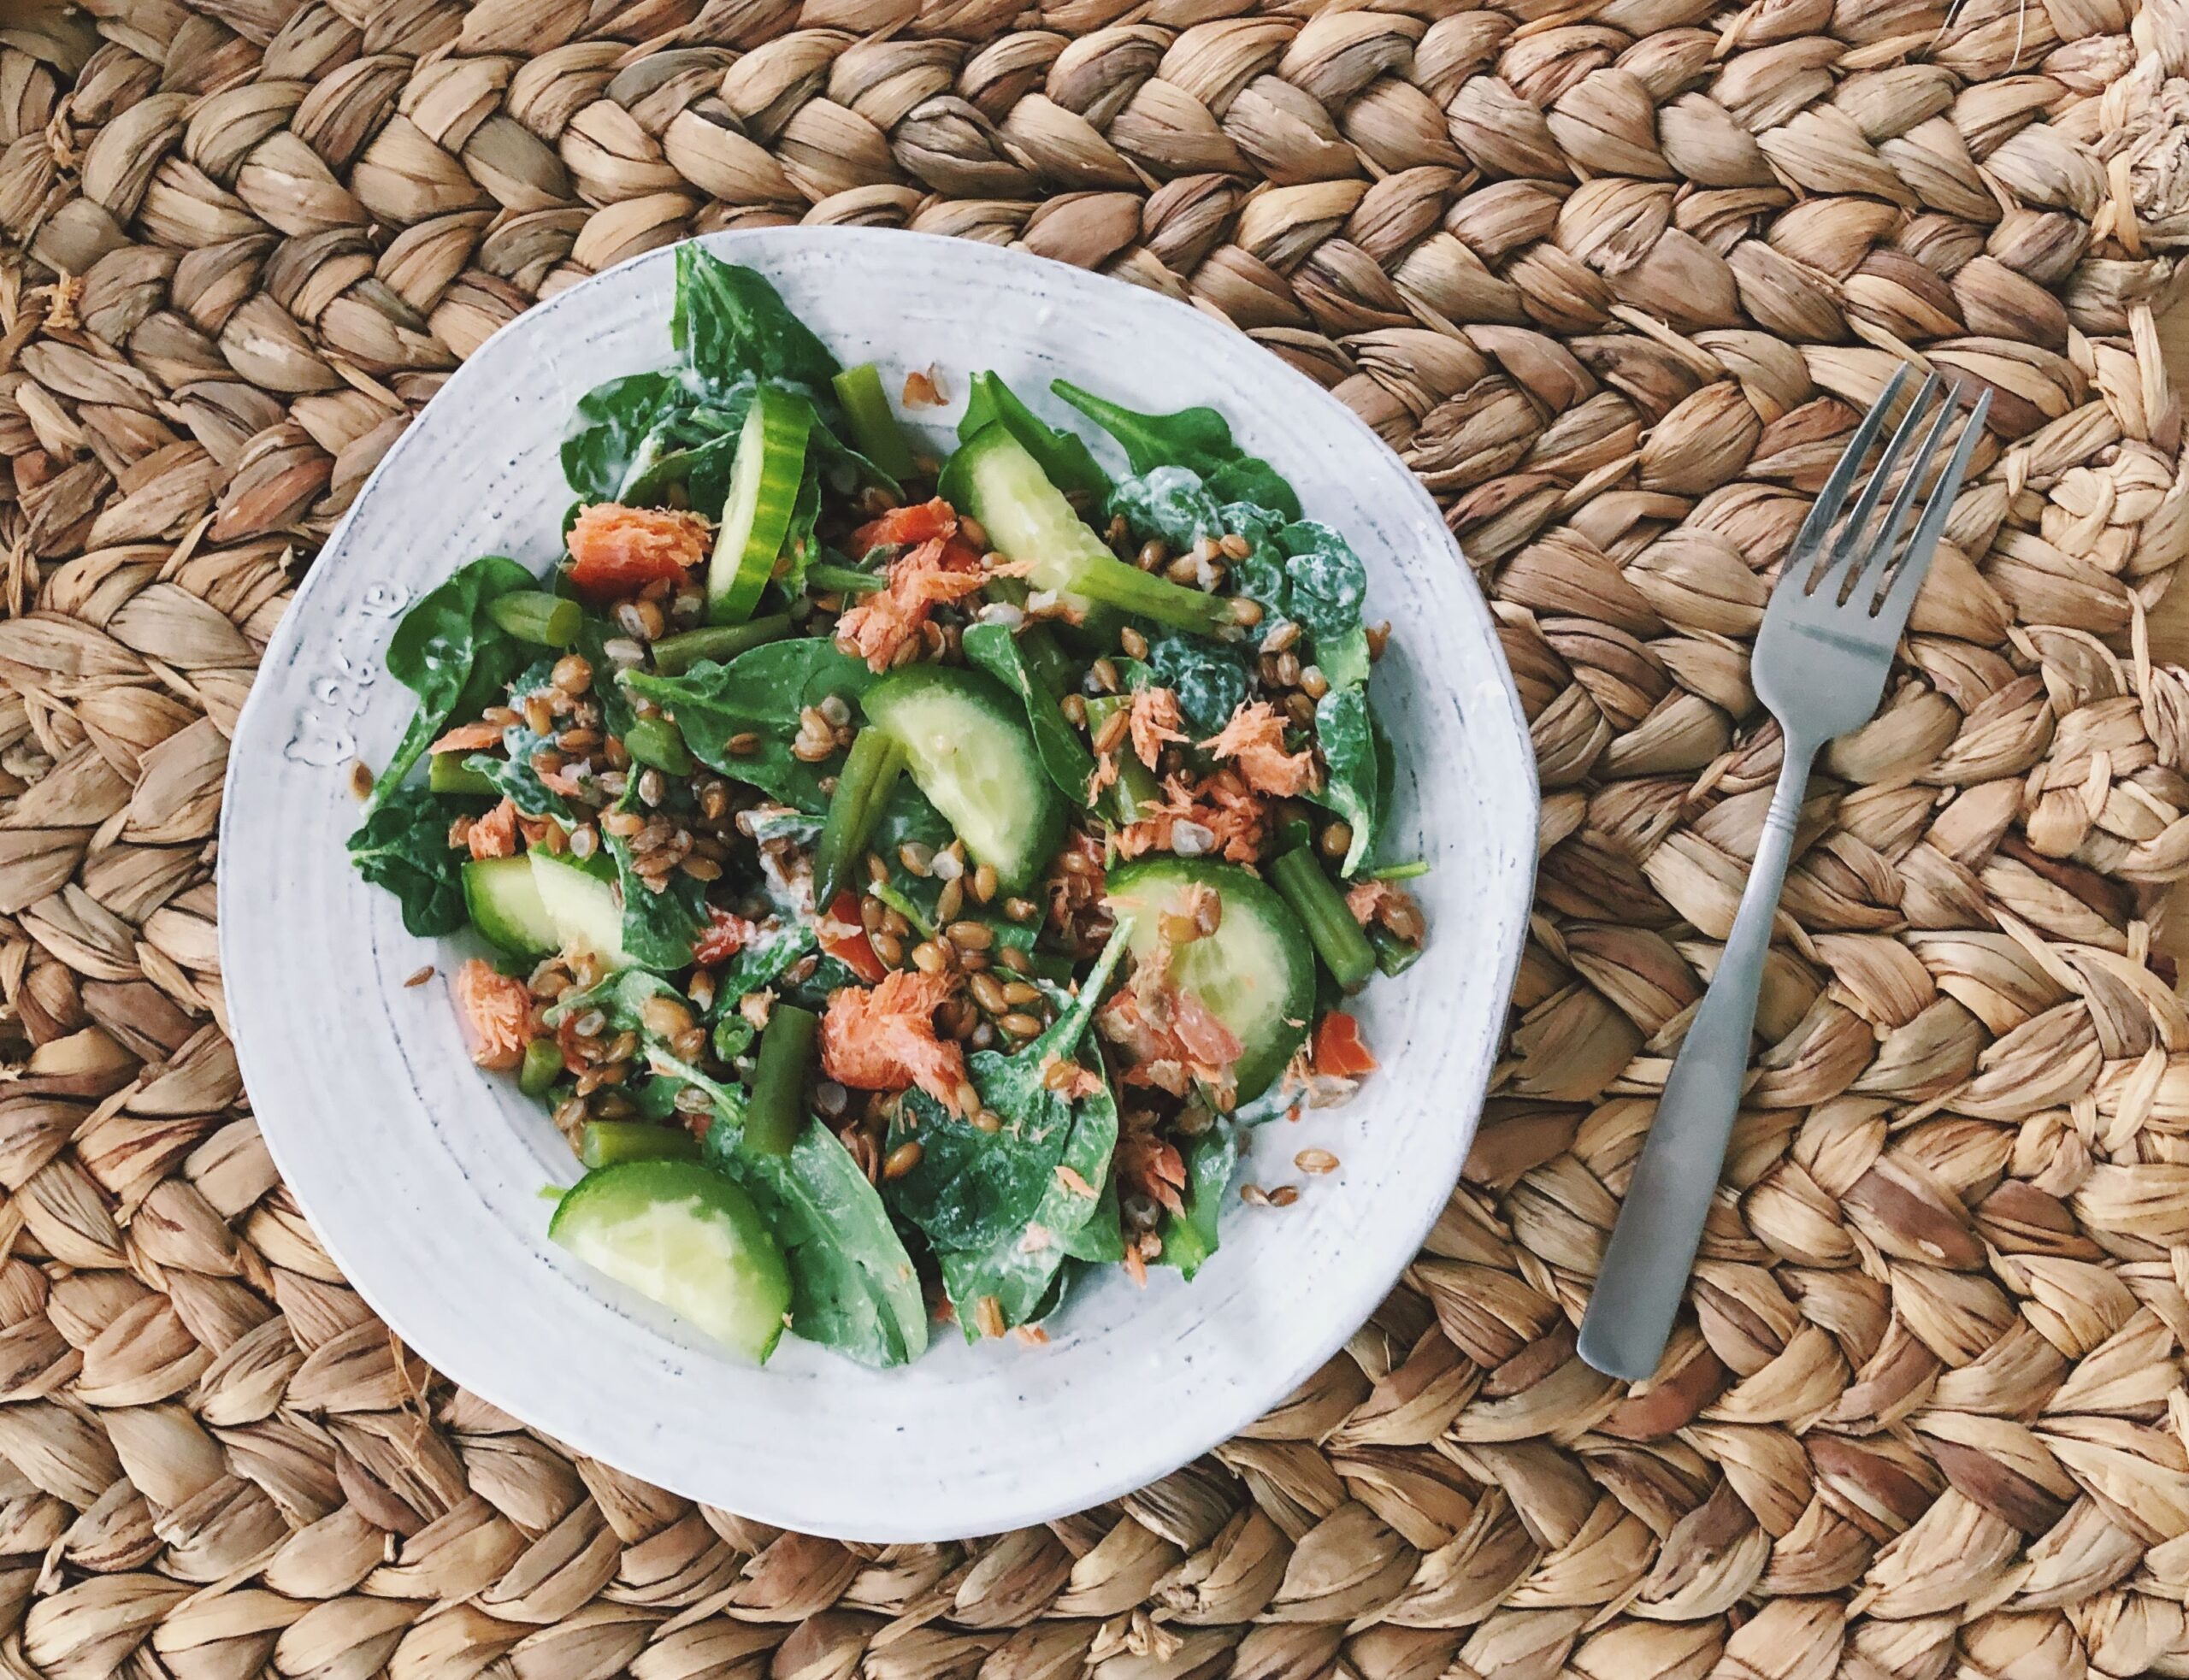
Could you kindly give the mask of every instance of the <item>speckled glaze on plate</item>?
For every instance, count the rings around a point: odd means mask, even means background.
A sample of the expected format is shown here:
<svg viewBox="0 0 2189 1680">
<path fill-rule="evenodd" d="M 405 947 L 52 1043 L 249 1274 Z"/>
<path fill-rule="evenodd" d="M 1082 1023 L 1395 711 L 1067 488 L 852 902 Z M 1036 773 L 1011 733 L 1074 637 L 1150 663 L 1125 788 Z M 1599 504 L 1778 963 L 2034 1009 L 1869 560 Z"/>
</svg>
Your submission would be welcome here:
<svg viewBox="0 0 2189 1680">
<path fill-rule="evenodd" d="M 716 254 L 761 268 L 843 361 L 877 360 L 893 392 L 908 368 L 937 363 L 957 404 L 919 418 L 954 423 L 969 370 L 994 367 L 1052 421 L 1076 419 L 1046 392 L 1059 374 L 1150 410 L 1211 402 L 1294 483 L 1309 515 L 1344 532 L 1368 566 L 1368 611 L 1397 630 L 1373 693 L 1397 747 L 1401 786 L 1387 852 L 1434 863 L 1416 887 L 1432 928 L 1426 955 L 1407 976 L 1371 986 L 1360 1010 L 1382 1067 L 1352 1104 L 1259 1129 L 1242 1177 L 1302 1187 L 1290 1208 L 1227 1207 L 1219 1253 L 1190 1287 L 1159 1270 L 1142 1292 L 1114 1270 L 1075 1293 L 1038 1348 L 1010 1340 L 970 1347 L 944 1326 L 917 1365 L 876 1373 L 789 1337 L 764 1370 L 741 1365 L 549 1244 L 544 1187 L 572 1182 L 576 1164 L 540 1108 L 469 1062 L 444 983 L 403 984 L 425 963 L 451 969 L 466 944 L 408 937 L 393 900 L 351 873 L 343 843 L 358 819 L 349 767 L 386 761 L 412 700 L 382 669 L 387 637 L 406 605 L 465 561 L 496 551 L 546 569 L 569 498 L 557 453 L 578 397 L 598 382 L 668 362 L 673 256 L 658 250 L 526 313 L 467 361 L 388 454 L 317 561 L 265 657 L 231 753 L 221 840 L 220 943 L 232 1027 L 257 1116 L 285 1178 L 347 1278 L 406 1341 L 453 1380 L 581 1452 L 683 1494 L 771 1524 L 838 1537 L 906 1541 L 994 1533 L 1111 1499 L 1192 1459 L 1285 1396 L 1374 1310 L 1442 1209 L 1473 1134 L 1526 923 L 1538 803 L 1527 733 L 1486 609 L 1430 498 L 1396 458 L 1337 401 L 1233 330 L 1156 294 L 1023 254 L 969 242 L 880 230 L 782 229 L 714 236 Z M 1302 1179 L 1293 1157 L 1313 1146 L 1339 1157 L 1331 1176 Z"/>
</svg>

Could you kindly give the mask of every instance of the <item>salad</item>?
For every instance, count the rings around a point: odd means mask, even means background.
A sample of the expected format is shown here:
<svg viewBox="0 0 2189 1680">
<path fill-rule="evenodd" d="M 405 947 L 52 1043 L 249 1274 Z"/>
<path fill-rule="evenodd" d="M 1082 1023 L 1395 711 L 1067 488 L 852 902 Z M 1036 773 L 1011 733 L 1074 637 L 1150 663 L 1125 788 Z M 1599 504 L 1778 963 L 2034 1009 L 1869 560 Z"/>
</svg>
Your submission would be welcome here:
<svg viewBox="0 0 2189 1680">
<path fill-rule="evenodd" d="M 1195 1271 L 1214 1251 L 1245 1126 L 1347 1095 L 1375 1065 L 1346 997 L 1415 960 L 1425 928 L 1401 881 L 1427 867 L 1378 852 L 1395 769 L 1367 691 L 1388 629 L 1365 622 L 1360 560 L 1210 409 L 1142 414 L 1059 380 L 1053 390 L 1122 446 L 1122 472 L 981 371 L 945 460 L 899 418 L 874 365 L 844 368 L 761 275 L 686 245 L 677 249 L 673 367 L 615 380 L 582 398 L 562 460 L 573 496 L 552 575 L 497 555 L 475 560 L 411 606 L 389 643 L 386 669 L 418 701 L 349 848 L 365 879 L 397 894 L 410 932 L 483 940 L 449 981 L 474 1058 L 545 1104 L 587 1170 L 552 1215 L 552 1238 L 743 1354 L 764 1360 L 785 1329 L 877 1367 L 918 1357 L 935 1322 L 1033 1341 L 1077 1276 L 1100 1266 Z M 906 407 L 941 407 L 942 374 L 906 379 Z"/>
</svg>

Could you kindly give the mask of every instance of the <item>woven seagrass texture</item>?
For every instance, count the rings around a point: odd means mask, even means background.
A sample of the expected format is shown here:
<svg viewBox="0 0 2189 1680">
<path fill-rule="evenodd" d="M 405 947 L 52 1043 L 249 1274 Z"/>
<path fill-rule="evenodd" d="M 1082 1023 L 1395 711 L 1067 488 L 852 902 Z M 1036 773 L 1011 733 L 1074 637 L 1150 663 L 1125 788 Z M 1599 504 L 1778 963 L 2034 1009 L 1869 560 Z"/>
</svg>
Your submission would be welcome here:
<svg viewBox="0 0 2189 1680">
<path fill-rule="evenodd" d="M 97 0 L 87 17 L 0 20 L 0 1604 L 10 1675 L 647 1680 L 1355 1675 L 1364 1680 L 2189 1675 L 2189 1016 L 2149 951 L 2163 887 L 2189 870 L 2189 675 L 2151 658 L 2144 620 L 2189 545 L 2180 419 L 2152 327 L 2189 221 L 2189 7 L 2169 0 L 1611 0 L 1244 6 L 1239 0 Z M 1195 301 L 1336 390 L 1437 492 L 1492 598 L 1536 737 L 1546 792 L 1540 892 L 1509 1043 L 1472 1164 L 1424 1254 L 1348 1348 L 1249 1433 L 1141 1494 L 1049 1527 L 946 1547 L 858 1547 L 761 1529 L 574 1458 L 409 1359 L 319 1250 L 255 1133 L 221 1026 L 211 854 L 227 731 L 295 575 L 445 370 L 537 297 L 686 231 L 793 220 L 912 227 L 1010 242 Z M 1577 1361 L 1572 1333 L 1679 1032 L 1724 935 L 1779 756 L 1744 659 L 1778 557 L 1859 409 L 1904 351 L 1991 389 L 1995 431 L 1957 507 L 1880 718 L 1832 749 L 1817 781 L 1759 1023 L 1760 1068 L 1685 1322 L 1660 1382 L 1633 1394 Z"/>
</svg>

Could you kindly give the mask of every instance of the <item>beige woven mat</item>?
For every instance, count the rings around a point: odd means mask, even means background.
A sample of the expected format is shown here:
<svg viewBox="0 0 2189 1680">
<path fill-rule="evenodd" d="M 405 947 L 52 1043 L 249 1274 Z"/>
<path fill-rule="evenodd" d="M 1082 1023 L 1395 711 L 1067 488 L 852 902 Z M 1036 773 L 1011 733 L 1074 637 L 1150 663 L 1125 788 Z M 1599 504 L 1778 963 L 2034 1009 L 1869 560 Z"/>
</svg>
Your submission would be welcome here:
<svg viewBox="0 0 2189 1680">
<path fill-rule="evenodd" d="M 1245 11 L 1233 0 L 103 0 L 68 23 L 0 9 L 0 223 L 21 247 L 0 266 L 0 962 L 7 1086 L 0 1088 L 0 1667 L 59 1679 L 498 1677 L 1988 1677 L 2189 1674 L 2189 1015 L 2147 958 L 2157 888 L 2189 869 L 2189 676 L 2149 658 L 2144 621 L 2189 545 L 2179 422 L 2151 323 L 2189 221 L 2189 13 L 2181 0 L 1407 0 Z M 683 231 L 793 219 L 907 225 L 1008 241 L 1195 300 L 1336 389 L 1435 486 L 1496 598 L 1547 785 L 1541 892 L 1509 1051 L 1473 1162 L 1428 1251 L 1349 1349 L 1250 1434 L 1142 1494 L 1048 1528 L 953 1546 L 860 1549 L 759 1529 L 576 1459 L 409 1361 L 319 1251 L 253 1131 L 221 1023 L 210 852 L 228 728 L 295 572 L 443 371 L 535 298 Z M 1725 929 L 1779 755 L 1744 675 L 1767 575 L 1851 419 L 1902 345 L 1994 391 L 1997 445 L 1958 507 L 1885 714 L 1828 756 L 1761 1021 L 1761 1071 L 1669 1374 L 1634 1396 L 1576 1361 L 1572 1331 L 1679 1025 Z"/>
</svg>

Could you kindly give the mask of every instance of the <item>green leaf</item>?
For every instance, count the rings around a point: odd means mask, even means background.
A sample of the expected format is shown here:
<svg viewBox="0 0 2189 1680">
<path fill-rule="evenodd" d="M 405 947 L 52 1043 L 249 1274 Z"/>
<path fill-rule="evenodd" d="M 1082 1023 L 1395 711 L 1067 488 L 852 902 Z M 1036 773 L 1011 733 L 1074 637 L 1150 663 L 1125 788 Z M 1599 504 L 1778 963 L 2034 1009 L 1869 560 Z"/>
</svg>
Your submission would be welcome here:
<svg viewBox="0 0 2189 1680">
<path fill-rule="evenodd" d="M 503 730 L 504 757 L 478 752 L 466 757 L 465 767 L 483 775 L 526 816 L 552 816 L 568 824 L 574 816 L 565 799 L 546 785 L 533 764 L 534 755 L 544 747 L 552 748 L 552 740 L 531 729 L 520 710 L 519 719 Z M 534 693 L 548 686 L 552 662 L 537 663 L 511 683 L 510 699 Z"/>
<path fill-rule="evenodd" d="M 672 972 L 692 965 L 693 941 L 707 920 L 705 883 L 679 869 L 671 871 L 658 892 L 649 887 L 634 866 L 635 859 L 629 839 L 602 830 L 604 841 L 616 864 L 622 911 L 621 937 L 624 951 L 637 964 L 652 971 Z M 642 809 L 636 794 L 638 778 L 634 773 L 616 809 L 627 811 Z M 690 805 L 689 792 L 679 786 L 682 804 Z"/>
<path fill-rule="evenodd" d="M 895 1211 L 919 1229 L 938 1251 L 982 1247 L 1021 1235 L 1053 1178 L 1073 1122 L 1072 1105 L 1053 1100 L 1038 1103 L 989 1135 L 915 1089 L 906 1093 L 888 1140 L 890 1148 L 917 1141 L 923 1152 L 916 1167 L 889 1183 L 884 1196 Z M 981 1052 L 973 1059 L 972 1077 L 976 1089 L 1005 1058 L 993 1052 Z"/>
<path fill-rule="evenodd" d="M 806 570 L 821 552 L 815 532 L 821 509 L 822 498 L 819 463 L 811 452 L 786 531 L 782 551 L 791 557 L 776 582 L 786 598 L 794 601 L 805 592 Z"/>
<path fill-rule="evenodd" d="M 984 1296 L 996 1298 L 1006 1328 L 1033 1321 L 1051 1309 L 1050 1288 L 1065 1259 L 1103 1253 L 1109 1246 L 1097 1221 L 1103 1214 L 1102 1195 L 1119 1130 L 1116 1102 L 1106 1087 L 1071 1105 L 1072 1122 L 1059 1164 L 1096 1194 L 1085 1195 L 1053 1169 L 1041 1198 L 1023 1229 L 982 1247 L 937 1253 L 944 1283 L 970 1340 L 977 1336 L 978 1304 Z M 1115 1230 L 1113 1201 L 1107 1213 Z"/>
<path fill-rule="evenodd" d="M 786 1256 L 793 1282 L 792 1332 L 872 1367 L 891 1367 L 919 1357 L 928 1344 L 928 1316 L 915 1267 L 879 1196 L 838 1138 L 816 1120 L 809 1119 L 788 1155 L 766 1154 L 742 1147 L 743 1093 L 657 1054 L 657 1064 L 708 1091 L 717 1115 L 703 1141 L 703 1158 L 744 1186 L 759 1205 Z"/>
<path fill-rule="evenodd" d="M 752 1195 L 786 1255 L 793 1282 L 792 1330 L 870 1366 L 905 1364 L 924 1351 L 928 1335 L 927 1313 L 915 1269 L 876 1191 L 835 1135 L 810 1119 L 788 1155 L 766 1155 L 741 1147 L 746 1098 L 743 1087 L 717 1080 L 677 1058 L 662 1040 L 645 1033 L 642 1005 L 652 996 L 679 994 L 654 976 L 628 970 L 549 1012 L 552 1023 L 574 1008 L 600 1007 L 619 1029 L 640 1031 L 657 1081 L 672 1080 L 705 1092 L 715 1115 L 701 1145 L 705 1163 L 739 1182 Z"/>
<path fill-rule="evenodd" d="M 923 1146 L 922 1160 L 891 1186 L 891 1201 L 941 1249 L 981 1247 L 1019 1236 L 1052 1182 L 1079 1106 L 1109 1098 L 1106 1090 L 1077 1105 L 1047 1087 L 1042 1074 L 1048 1060 L 1076 1052 L 1124 946 L 1115 934 L 1079 992 L 1045 1032 L 1012 1055 L 978 1051 L 969 1059 L 969 1075 L 985 1106 L 1002 1120 L 1000 1129 L 988 1134 L 917 1092 L 908 1093 L 890 1139 L 892 1146 L 916 1138 Z M 1099 1173 L 1086 1182 L 1099 1187 Z"/>
<path fill-rule="evenodd" d="M 1245 655 L 1239 648 L 1185 634 L 1159 634 L 1150 640 L 1148 655 L 1142 667 L 1148 682 L 1170 688 L 1176 693 L 1183 718 L 1199 740 L 1218 734 L 1249 693 L 1249 674 Z"/>
<path fill-rule="evenodd" d="M 1366 571 L 1344 538 L 1334 530 L 1316 522 L 1300 520 L 1277 532 L 1276 543 L 1285 557 L 1291 608 L 1290 616 L 1317 640 L 1338 637 L 1360 628 L 1360 610 L 1366 592 Z"/>
<path fill-rule="evenodd" d="M 914 1096 L 906 1099 L 920 1124 L 893 1128 L 892 1144 L 917 1135 L 924 1151 L 920 1165 L 891 1184 L 894 1205 L 930 1239 L 942 1267 L 945 1282 L 969 1335 L 977 1334 L 977 1306 L 982 1296 L 996 1296 L 1007 1327 L 1036 1317 L 1058 1268 L 1071 1253 L 1082 1230 L 1098 1217 L 1119 1126 L 1116 1102 L 1106 1084 L 1074 1102 L 1047 1087 L 1042 1076 L 1047 1062 L 1077 1051 L 1122 953 L 1130 928 L 1120 926 L 1070 1003 L 1045 1032 L 1010 1057 L 982 1051 L 969 1059 L 969 1074 L 985 1106 L 1001 1118 L 1001 1129 L 989 1135 Z M 1099 1232 L 1084 1245 L 1098 1252 L 1107 1246 Z"/>
<path fill-rule="evenodd" d="M 666 677 L 626 671 L 620 681 L 629 693 L 657 703 L 671 714 L 694 757 L 724 775 L 759 787 L 782 802 L 813 816 L 825 812 L 829 798 L 820 785 L 835 759 L 806 764 L 791 752 L 804 707 L 818 704 L 832 694 L 855 701 L 877 679 L 861 660 L 841 653 L 829 638 L 810 638 L 766 644 L 724 663 L 699 661 L 681 677 Z M 728 743 L 740 734 L 758 736 L 758 746 L 749 755 L 731 754 Z"/>
<path fill-rule="evenodd" d="M 404 928 L 413 935 L 427 937 L 451 934 L 468 923 L 459 870 L 469 853 L 449 844 L 449 828 L 461 805 L 416 786 L 395 788 L 347 841 L 351 859 L 367 881 L 393 893 L 399 900 Z"/>
<path fill-rule="evenodd" d="M 1340 872 L 1352 876 L 1372 851 L 1382 807 L 1382 776 L 1372 710 L 1364 687 L 1356 687 L 1331 689 L 1316 705 L 1317 736 L 1328 768 L 1325 785 L 1313 798 L 1348 822 L 1353 837 Z"/>
<path fill-rule="evenodd" d="M 891 884 L 927 917 L 933 919 L 943 883 L 937 876 L 917 876 L 904 868 L 899 853 L 906 844 L 923 845 L 931 852 L 943 851 L 955 838 L 954 831 L 908 776 L 900 776 L 878 816 L 868 842 L 868 851 L 882 856 L 889 869 Z"/>
<path fill-rule="evenodd" d="M 1077 491 L 1098 502 L 1108 493 L 1109 480 L 1079 434 L 1048 425 L 1039 418 L 995 373 L 984 370 L 972 375 L 967 410 L 957 429 L 960 443 L 969 441 L 984 425 L 999 421 L 1035 460 L 1053 485 L 1068 494 Z"/>
<path fill-rule="evenodd" d="M 1124 1253 L 1118 1183 L 1113 1173 L 1103 1181 L 1094 1212 L 1083 1226 L 1065 1236 L 1060 1246 L 1072 1259 L 1092 1264 L 1115 1264 L 1122 1261 Z M 1035 1319 L 1047 1316 L 1046 1308 L 1029 1315 Z"/>
<path fill-rule="evenodd" d="M 672 341 L 694 372 L 711 385 L 724 386 L 749 376 L 826 389 L 841 367 L 824 345 L 787 306 L 771 283 L 756 271 L 716 259 L 695 243 L 677 246 L 676 299 L 671 324 Z"/>
<path fill-rule="evenodd" d="M 1158 1232 L 1162 1242 L 1161 1262 L 1176 1267 L 1188 1281 L 1218 1248 L 1219 1218 L 1229 1182 L 1238 1157 L 1237 1138 L 1232 1128 L 1218 1123 L 1194 1141 L 1187 1153 L 1187 1184 L 1183 1194 L 1183 1213 L 1166 1215 Z"/>
<path fill-rule="evenodd" d="M 505 557 L 487 556 L 470 563 L 411 606 L 392 636 L 385 662 L 391 675 L 418 696 L 418 707 L 366 805 L 369 814 L 392 794 L 425 751 L 454 720 L 473 718 L 499 698 L 504 687 L 532 652 L 502 629 L 486 610 L 487 602 L 514 590 L 534 588 L 537 581 L 526 569 Z"/>
<path fill-rule="evenodd" d="M 967 628 L 961 640 L 966 659 L 996 677 L 1018 698 L 1025 710 L 1038 755 L 1051 781 L 1074 804 L 1087 805 L 1089 787 L 1096 768 L 1087 746 L 1065 718 L 1056 697 L 1031 669 L 1013 633 L 1002 624 L 982 623 Z"/>
<path fill-rule="evenodd" d="M 1352 687 L 1366 684 L 1371 674 L 1372 663 L 1366 629 L 1357 625 L 1337 637 L 1315 637 L 1311 644 L 1314 662 L 1326 681 L 1336 687 Z"/>
<path fill-rule="evenodd" d="M 1235 502 L 1222 508 L 1221 521 L 1226 531 L 1242 536 L 1250 546 L 1248 557 L 1231 562 L 1230 574 L 1239 592 L 1259 603 L 1265 610 L 1265 628 L 1290 616 L 1284 553 L 1277 545 L 1276 535 L 1286 522 L 1282 516 L 1266 508 L 1250 503 Z"/>
<path fill-rule="evenodd" d="M 788 922 L 749 940 L 718 974 L 716 990 L 717 1009 L 727 1015 L 744 995 L 776 987 L 786 972 L 818 949 L 817 936 L 811 922 Z"/>
<path fill-rule="evenodd" d="M 1301 517 L 1300 502 L 1289 483 L 1266 462 L 1242 451 L 1233 439 L 1227 421 L 1213 408 L 1193 407 L 1165 416 L 1129 410 L 1059 379 L 1051 386 L 1056 394 L 1097 421 L 1122 445 L 1135 473 L 1145 475 L 1162 466 L 1186 467 L 1199 475 L 1218 502 L 1247 501 L 1277 509 L 1291 521 Z"/>
<path fill-rule="evenodd" d="M 572 491 L 586 502 L 617 499 L 645 442 L 663 427 L 679 404 L 691 400 L 675 373 L 654 372 L 628 375 L 598 386 L 579 400 L 574 415 L 581 427 L 562 445 L 561 458 L 565 477 Z"/>
<path fill-rule="evenodd" d="M 1159 536 L 1178 551 L 1189 551 L 1203 538 L 1221 538 L 1230 528 L 1224 523 L 1224 510 L 1205 488 L 1199 475 L 1184 467 L 1159 466 L 1142 475 L 1119 480 L 1112 489 L 1107 506 L 1111 515 L 1124 516 L 1132 534 L 1140 540 Z"/>
</svg>

